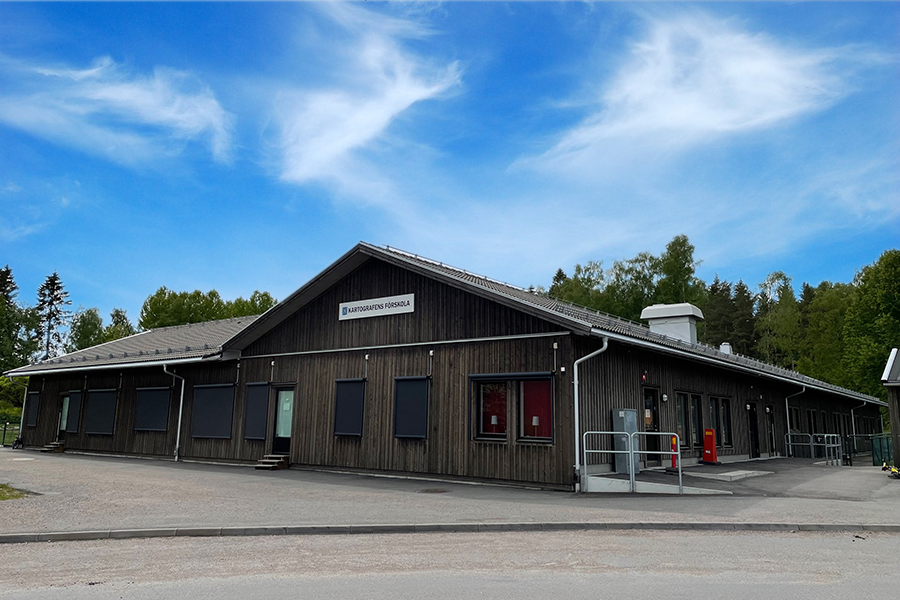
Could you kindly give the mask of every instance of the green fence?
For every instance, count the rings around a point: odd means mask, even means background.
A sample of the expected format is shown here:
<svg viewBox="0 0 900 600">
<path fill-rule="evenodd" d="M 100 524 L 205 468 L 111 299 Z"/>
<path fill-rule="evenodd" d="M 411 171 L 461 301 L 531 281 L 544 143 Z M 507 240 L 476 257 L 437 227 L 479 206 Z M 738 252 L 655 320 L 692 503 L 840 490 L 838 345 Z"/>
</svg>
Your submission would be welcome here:
<svg viewBox="0 0 900 600">
<path fill-rule="evenodd" d="M 893 464 L 893 454 L 892 439 L 890 434 L 872 435 L 872 454 L 874 466 L 880 466 L 884 463 L 891 465 Z"/>
<path fill-rule="evenodd" d="M 7 446 L 12 446 L 14 440 L 18 437 L 19 431 L 18 424 L 6 426 L 4 431 L 4 425 L 0 423 L 0 445 Z"/>
</svg>

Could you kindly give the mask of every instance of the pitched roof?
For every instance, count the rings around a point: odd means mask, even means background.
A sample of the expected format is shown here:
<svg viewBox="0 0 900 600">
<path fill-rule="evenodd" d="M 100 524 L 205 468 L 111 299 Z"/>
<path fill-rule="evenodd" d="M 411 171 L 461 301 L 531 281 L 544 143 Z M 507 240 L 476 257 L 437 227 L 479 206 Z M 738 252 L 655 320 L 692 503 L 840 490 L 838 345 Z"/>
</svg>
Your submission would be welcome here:
<svg viewBox="0 0 900 600">
<path fill-rule="evenodd" d="M 226 348 L 243 349 L 349 273 L 373 258 L 385 261 L 519 310 L 535 315 L 585 335 L 606 336 L 624 343 L 635 344 L 732 369 L 750 373 L 767 378 L 792 383 L 874 404 L 886 404 L 871 396 L 837 386 L 748 357 L 722 352 L 718 349 L 702 344 L 694 344 L 652 332 L 645 326 L 625 319 L 561 301 L 544 294 L 521 288 L 390 247 L 381 248 L 361 241 L 359 244 L 277 306 L 271 309 L 225 344 Z"/>
<path fill-rule="evenodd" d="M 222 344 L 255 320 L 257 316 L 250 316 L 153 329 L 130 336 L 8 371 L 8 376 L 23 376 L 91 369 L 142 366 L 147 363 L 193 362 L 222 353 Z"/>
</svg>

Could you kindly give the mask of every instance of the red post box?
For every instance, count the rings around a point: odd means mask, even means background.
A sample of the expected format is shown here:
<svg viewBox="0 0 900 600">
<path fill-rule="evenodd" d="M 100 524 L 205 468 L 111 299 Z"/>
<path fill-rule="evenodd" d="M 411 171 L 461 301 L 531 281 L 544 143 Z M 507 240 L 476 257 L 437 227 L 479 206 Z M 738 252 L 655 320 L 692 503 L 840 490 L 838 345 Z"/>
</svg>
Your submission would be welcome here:
<svg viewBox="0 0 900 600">
<path fill-rule="evenodd" d="M 701 461 L 701 462 L 709 464 L 718 464 L 716 442 L 714 429 L 706 429 L 705 431 L 703 455 Z"/>
</svg>

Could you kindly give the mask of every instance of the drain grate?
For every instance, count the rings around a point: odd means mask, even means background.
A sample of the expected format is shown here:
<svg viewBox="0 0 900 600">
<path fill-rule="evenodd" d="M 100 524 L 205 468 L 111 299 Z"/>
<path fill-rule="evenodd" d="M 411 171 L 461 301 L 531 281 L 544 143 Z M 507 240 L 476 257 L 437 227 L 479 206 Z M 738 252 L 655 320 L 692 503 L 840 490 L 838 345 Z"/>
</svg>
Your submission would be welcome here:
<svg viewBox="0 0 900 600">
<path fill-rule="evenodd" d="M 441 493 L 445 493 L 449 492 L 449 490 L 441 488 L 427 488 L 425 489 L 419 490 L 418 493 L 436 494 Z"/>
</svg>

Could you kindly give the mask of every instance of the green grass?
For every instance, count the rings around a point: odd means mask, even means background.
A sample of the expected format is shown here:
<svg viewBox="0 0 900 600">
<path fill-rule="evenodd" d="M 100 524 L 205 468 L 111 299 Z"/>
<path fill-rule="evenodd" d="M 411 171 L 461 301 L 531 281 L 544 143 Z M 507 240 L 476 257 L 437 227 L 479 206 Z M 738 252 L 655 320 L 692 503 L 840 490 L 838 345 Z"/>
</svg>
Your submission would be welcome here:
<svg viewBox="0 0 900 600">
<path fill-rule="evenodd" d="M 16 489 L 4 484 L 0 484 L 0 501 L 7 500 L 16 499 L 24 497 L 26 493 Z"/>
</svg>

